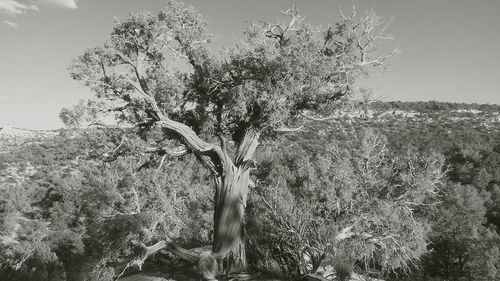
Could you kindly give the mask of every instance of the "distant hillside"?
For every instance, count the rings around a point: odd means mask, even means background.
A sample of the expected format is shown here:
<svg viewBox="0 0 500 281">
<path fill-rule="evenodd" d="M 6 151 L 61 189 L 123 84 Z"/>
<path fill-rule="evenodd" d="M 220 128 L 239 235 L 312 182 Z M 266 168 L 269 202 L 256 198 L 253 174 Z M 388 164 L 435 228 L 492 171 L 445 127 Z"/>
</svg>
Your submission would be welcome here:
<svg viewBox="0 0 500 281">
<path fill-rule="evenodd" d="M 0 128 L 0 153 L 4 153 L 8 151 L 13 148 L 18 147 L 30 143 L 48 140 L 49 139 L 59 134 L 59 130 L 34 130 L 5 126 Z"/>
<path fill-rule="evenodd" d="M 370 104 L 369 108 L 375 112 L 382 113 L 382 112 L 400 116 L 406 115 L 408 117 L 411 112 L 411 116 L 423 118 L 435 118 L 444 120 L 448 119 L 449 121 L 472 120 L 482 121 L 484 125 L 492 125 L 490 124 L 500 122 L 500 105 L 490 104 L 474 104 L 454 103 L 430 101 L 428 102 L 375 102 Z"/>
<path fill-rule="evenodd" d="M 405 121 L 432 123 L 441 123 L 445 124 L 460 121 L 467 123 L 473 127 L 495 127 L 499 125 L 500 121 L 500 105 L 492 104 L 471 104 L 430 101 L 426 102 L 412 102 L 390 101 L 388 102 L 377 101 L 366 104 L 355 105 L 352 110 L 336 112 L 332 114 L 328 120 L 361 119 L 370 122 L 386 121 L 395 119 Z M 0 154 L 6 145 L 19 145 L 29 143 L 35 141 L 41 141 L 49 139 L 59 134 L 60 130 L 34 130 L 5 126 L 0 128 Z"/>
<path fill-rule="evenodd" d="M 435 101 L 421 102 L 423 101 L 415 102 L 411 102 L 391 101 L 389 102 L 373 102 L 372 106 L 380 110 L 392 110 L 415 111 L 421 113 L 435 113 L 442 112 L 440 113 L 453 112 L 467 112 L 465 111 L 474 112 L 478 112 L 489 113 L 500 112 L 500 105 L 494 104 L 480 104 L 472 103 L 474 104 L 461 103 L 441 102 Z"/>
<path fill-rule="evenodd" d="M 439 151 L 452 145 L 482 143 L 493 146 L 496 150 L 500 151 L 500 105 L 484 105 L 440 102 L 431 101 L 429 102 L 373 102 L 356 106 L 351 110 L 338 114 L 334 114 L 328 122 L 332 125 L 337 126 L 343 130 L 350 127 L 354 130 L 359 130 L 363 128 L 369 128 L 387 136 L 389 142 L 398 147 L 408 146 L 425 147 Z"/>
</svg>

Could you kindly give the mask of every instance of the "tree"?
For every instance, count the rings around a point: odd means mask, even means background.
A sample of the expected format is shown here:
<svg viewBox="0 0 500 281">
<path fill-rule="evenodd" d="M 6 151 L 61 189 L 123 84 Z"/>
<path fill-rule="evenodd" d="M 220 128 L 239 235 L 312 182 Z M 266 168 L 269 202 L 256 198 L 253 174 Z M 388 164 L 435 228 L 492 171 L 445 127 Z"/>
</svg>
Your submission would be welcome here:
<svg viewBox="0 0 500 281">
<path fill-rule="evenodd" d="M 462 185 L 452 182 L 447 188 L 443 201 L 434 215 L 433 231 L 430 236 L 432 250 L 424 261 L 425 271 L 427 275 L 434 277 L 441 277 L 445 280 L 457 280 L 461 278 L 469 278 L 466 280 L 496 280 L 500 277 L 498 273 L 499 263 L 498 256 L 492 253 L 498 252 L 498 233 L 484 226 L 486 211 L 484 193 L 480 194 L 476 188 L 470 185 Z"/>
<path fill-rule="evenodd" d="M 206 23 L 199 14 L 177 2 L 170 1 L 165 9 L 156 16 L 148 14 L 133 14 L 117 22 L 108 41 L 103 45 L 89 49 L 73 61 L 70 70 L 72 77 L 92 89 L 100 103 L 92 109 L 112 114 L 118 121 L 119 126 L 128 128 L 120 144 L 143 148 L 145 152 L 159 158 L 159 169 L 167 156 L 176 157 L 190 152 L 211 172 L 215 187 L 214 210 L 214 230 L 212 250 L 201 255 L 187 254 L 185 258 L 198 261 L 200 270 L 207 279 L 214 279 L 218 262 L 225 265 L 226 272 L 239 271 L 246 267 L 244 230 L 244 216 L 252 167 L 259 140 L 279 132 L 300 131 L 301 122 L 314 119 L 313 115 L 328 113 L 332 106 L 351 93 L 354 81 L 367 72 L 368 67 L 380 65 L 391 55 L 375 55 L 378 41 L 389 38 L 384 35 L 387 26 L 371 11 L 360 17 L 355 13 L 349 17 L 342 15 L 340 21 L 326 29 L 311 27 L 294 7 L 282 13 L 290 20 L 286 24 L 269 22 L 253 23 L 247 30 L 241 44 L 231 48 L 220 57 L 210 55 L 208 45 L 212 37 L 206 30 Z M 172 244 L 168 237 L 145 250 L 146 256 Z M 72 115 L 65 111 L 63 115 L 71 119 L 80 116 L 96 116 L 79 112 Z M 137 133 L 142 139 L 132 137 L 131 131 Z"/>
<path fill-rule="evenodd" d="M 436 194 L 445 174 L 442 169 L 443 157 L 437 154 L 395 153 L 390 150 L 385 137 L 370 130 L 349 131 L 345 135 L 329 126 L 314 126 L 317 133 L 311 132 L 295 138 L 286 137 L 267 147 L 266 153 L 262 153 L 257 178 L 261 183 L 253 194 L 249 230 L 255 263 L 269 270 L 277 270 L 291 277 L 296 277 L 317 272 L 326 265 L 352 269 L 355 263 L 370 272 L 378 272 L 410 269 L 426 251 L 429 223 L 422 215 L 436 200 Z"/>
</svg>

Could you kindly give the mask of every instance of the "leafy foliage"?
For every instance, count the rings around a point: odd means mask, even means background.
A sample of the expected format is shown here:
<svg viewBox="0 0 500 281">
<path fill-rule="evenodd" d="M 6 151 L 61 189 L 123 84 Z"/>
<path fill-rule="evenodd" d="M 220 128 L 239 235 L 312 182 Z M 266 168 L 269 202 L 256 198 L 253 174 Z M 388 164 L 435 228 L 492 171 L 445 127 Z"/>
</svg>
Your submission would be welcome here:
<svg viewBox="0 0 500 281">
<path fill-rule="evenodd" d="M 366 73 L 370 66 L 379 65 L 388 57 L 377 53 L 378 42 L 386 38 L 383 34 L 386 28 L 372 10 L 359 18 L 342 16 L 341 20 L 328 28 L 314 27 L 307 23 L 294 6 L 283 13 L 289 19 L 288 23 L 268 22 L 250 24 L 241 43 L 227 50 L 220 56 L 211 56 L 208 46 L 212 36 L 206 32 L 206 24 L 202 17 L 190 7 L 186 8 L 180 3 L 169 1 L 166 8 L 155 16 L 146 13 L 130 15 L 116 23 L 109 38 L 103 45 L 91 48 L 75 59 L 70 68 L 71 76 L 95 92 L 97 101 L 86 103 L 92 106 L 87 114 L 82 103 L 71 110 L 64 110 L 60 115 L 70 126 L 79 123 L 79 119 L 94 119 L 101 113 L 108 116 L 111 111 L 120 128 L 131 127 L 141 137 L 142 142 L 124 133 L 123 140 L 138 147 L 162 157 L 160 167 L 172 145 L 180 145 L 180 150 L 193 154 L 208 168 L 215 180 L 214 221 L 214 234 L 212 250 L 199 257 L 199 268 L 205 278 L 215 278 L 215 262 L 229 255 L 221 265 L 229 263 L 229 271 L 240 271 L 245 268 L 244 245 L 244 236 L 242 231 L 250 172 L 259 140 L 271 137 L 285 125 L 303 122 L 308 113 L 321 114 L 328 111 L 340 100 L 352 92 L 352 87 L 357 78 Z M 237 257 L 235 262 L 230 261 L 231 257 Z M 120 151 L 125 154 L 132 151 Z"/>
<path fill-rule="evenodd" d="M 1 219 L 2 227 L 2 260 L 3 274 L 21 280 L 35 276 L 45 276 L 50 279 L 54 272 L 61 274 L 70 280 L 77 280 L 81 274 L 87 274 L 93 280 L 106 280 L 116 275 L 112 267 L 121 257 L 133 254 L 135 243 L 145 243 L 166 235 L 181 242 L 196 245 L 206 244 L 210 240 L 212 206 L 201 199 L 211 193 L 206 182 L 207 173 L 191 158 L 181 159 L 177 164 L 164 167 L 165 173 L 145 169 L 137 172 L 137 157 L 131 156 L 110 162 L 102 154 L 115 145 L 112 134 L 105 140 L 100 130 L 88 130 L 77 134 L 66 132 L 46 143 L 30 145 L 7 154 L 0 155 L 6 162 L 5 166 L 10 167 L 20 161 L 28 164 L 35 172 L 16 183 L 1 185 L 2 193 L 0 200 L 2 207 Z M 18 173 L 20 170 L 4 169 L 9 173 Z M 91 144 L 95 142 L 109 145 L 99 146 Z M 89 146 L 95 149 L 90 153 Z M 82 266 L 88 268 L 81 272 Z"/>
<path fill-rule="evenodd" d="M 170 118 L 184 123 L 203 136 L 226 135 L 238 142 L 249 127 L 271 130 L 284 126 L 305 111 L 324 112 L 343 96 L 351 92 L 354 81 L 361 75 L 365 74 L 369 66 L 381 64 L 386 57 L 376 53 L 377 39 L 383 37 L 380 19 L 371 12 L 362 17 L 345 17 L 328 29 L 310 26 L 294 7 L 283 13 L 289 18 L 288 24 L 273 22 L 252 23 L 245 33 L 241 43 L 227 49 L 220 57 L 212 56 L 207 49 L 213 35 L 207 33 L 205 20 L 192 9 L 170 0 L 165 9 L 156 16 L 148 14 L 133 14 L 117 22 L 108 41 L 102 46 L 89 49 L 75 60 L 70 68 L 72 77 L 95 91 L 98 103 L 88 104 L 95 112 L 84 114 L 79 106 L 61 113 L 68 124 L 74 123 L 81 117 L 96 116 L 95 110 L 103 112 L 115 112 L 115 117 L 122 122 L 136 124 L 157 120 L 156 114 L 165 114 Z"/>
<path fill-rule="evenodd" d="M 387 148 L 386 138 L 371 131 L 351 132 L 344 137 L 351 140 L 338 142 L 335 131 L 326 129 L 329 135 L 322 137 L 309 133 L 296 139 L 287 139 L 269 146 L 259 174 L 260 183 L 255 200 L 255 217 L 249 232 L 255 240 L 257 261 L 274 262 L 287 274 L 295 276 L 316 271 L 320 265 L 332 260 L 339 253 L 357 262 L 364 268 L 390 269 L 406 268 L 426 251 L 426 235 L 431 228 L 421 215 L 425 209 L 436 200 L 436 193 L 443 177 L 442 160 L 438 155 L 391 154 Z M 312 262 L 311 268 L 304 264 L 304 254 Z"/>
<path fill-rule="evenodd" d="M 414 271 L 408 280 L 426 280 L 431 277 L 440 280 L 467 278 L 467 280 L 498 280 L 498 259 L 489 253 L 496 252 L 496 244 L 498 240 L 498 222 L 497 218 L 499 170 L 500 155 L 495 149 L 498 145 L 499 134 L 498 127 L 498 105 L 471 105 L 431 102 L 408 103 L 398 102 L 383 103 L 377 102 L 367 105 L 366 111 L 374 113 L 371 118 L 360 116 L 343 123 L 338 127 L 352 127 L 353 131 L 368 127 L 386 135 L 391 147 L 397 150 L 406 150 L 409 145 L 415 151 L 425 152 L 434 149 L 441 153 L 445 158 L 449 181 L 443 189 L 439 201 L 443 202 L 434 206 L 433 211 L 424 214 L 426 220 L 431 222 L 432 230 L 430 236 L 429 253 L 420 262 L 420 270 Z M 395 280 L 402 280 L 400 276 Z"/>
</svg>

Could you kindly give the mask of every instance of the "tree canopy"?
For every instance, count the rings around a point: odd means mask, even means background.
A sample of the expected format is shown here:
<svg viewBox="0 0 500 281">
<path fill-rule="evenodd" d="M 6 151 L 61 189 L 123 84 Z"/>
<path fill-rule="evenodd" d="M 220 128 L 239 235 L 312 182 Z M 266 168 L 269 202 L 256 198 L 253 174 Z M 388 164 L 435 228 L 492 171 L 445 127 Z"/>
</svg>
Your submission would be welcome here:
<svg viewBox="0 0 500 281">
<path fill-rule="evenodd" d="M 378 41 L 385 38 L 385 27 L 377 16 L 371 11 L 362 17 L 344 17 L 338 22 L 327 28 L 313 27 L 300 15 L 295 7 L 283 12 L 289 23 L 260 22 L 251 24 L 240 41 L 234 47 L 229 47 L 219 56 L 211 55 L 208 46 L 213 36 L 207 33 L 205 20 L 190 7 L 171 1 L 166 8 L 156 16 L 149 14 L 132 14 L 116 23 L 107 42 L 101 46 L 89 49 L 75 60 L 70 68 L 72 77 L 95 91 L 97 97 L 106 104 L 99 104 L 114 112 L 119 121 L 131 124 L 139 124 L 159 120 L 159 114 L 192 127 L 195 133 L 210 136 L 227 135 L 235 141 L 250 127 L 262 129 L 277 129 L 305 113 L 331 109 L 331 105 L 341 97 L 352 92 L 353 84 L 360 75 L 366 73 L 366 66 L 381 64 L 386 57 L 380 55 L 373 58 Z"/>
<path fill-rule="evenodd" d="M 380 65 L 395 52 L 385 55 L 377 53 L 379 41 L 390 38 L 384 34 L 387 27 L 372 10 L 358 17 L 355 10 L 352 16 L 348 17 L 341 13 L 341 20 L 326 28 L 314 27 L 305 21 L 294 6 L 281 13 L 287 17 L 287 22 L 252 22 L 240 42 L 224 51 L 221 56 L 211 55 L 208 45 L 213 36 L 207 33 L 205 20 L 192 8 L 171 0 L 165 9 L 155 16 L 148 14 L 134 14 L 117 22 L 108 40 L 101 46 L 89 49 L 75 60 L 70 68 L 71 76 L 94 91 L 98 100 L 89 114 L 82 113 L 81 106 L 72 111 L 64 111 L 61 116 L 70 123 L 78 121 L 78 117 L 95 117 L 98 112 L 113 112 L 120 126 L 132 126 L 142 139 L 142 143 L 124 133 L 123 141 L 126 145 L 140 147 L 161 158 L 160 167 L 167 155 L 174 156 L 192 153 L 209 169 L 215 179 L 214 234 L 212 251 L 199 257 L 199 267 L 206 279 L 214 278 L 215 260 L 228 257 L 229 271 L 246 268 L 244 228 L 244 218 L 249 185 L 254 185 L 250 178 L 250 171 L 255 165 L 254 156 L 260 140 L 277 132 L 291 132 L 301 130 L 304 121 L 317 120 L 316 116 L 330 113 L 333 106 L 353 92 L 353 86 L 358 77 L 367 73 L 369 67 Z M 160 242 L 145 252 L 164 247 L 169 243 Z M 178 147 L 172 151 L 172 144 Z"/>
</svg>

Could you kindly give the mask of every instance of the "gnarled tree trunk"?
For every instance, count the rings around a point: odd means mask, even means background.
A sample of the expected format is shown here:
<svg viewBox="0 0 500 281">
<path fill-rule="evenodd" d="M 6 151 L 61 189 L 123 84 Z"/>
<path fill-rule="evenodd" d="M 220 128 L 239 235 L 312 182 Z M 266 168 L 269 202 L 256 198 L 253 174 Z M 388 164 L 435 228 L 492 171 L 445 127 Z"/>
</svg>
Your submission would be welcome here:
<svg viewBox="0 0 500 281">
<path fill-rule="evenodd" d="M 246 268 L 244 228 L 243 223 L 245 211 L 249 180 L 248 175 L 248 169 L 246 172 L 243 167 L 237 167 L 233 166 L 225 169 L 224 175 L 216 180 L 215 208 L 214 213 L 214 237 L 212 251 L 219 259 L 219 269 L 221 269 L 226 273 L 232 273 L 241 271 Z"/>
<path fill-rule="evenodd" d="M 214 237 L 212 251 L 216 257 L 219 263 L 219 272 L 226 274 L 244 271 L 246 268 L 246 253 L 244 231 L 244 218 L 249 185 L 250 181 L 249 174 L 253 164 L 255 150 L 258 144 L 259 133 L 253 130 L 249 130 L 240 144 L 238 148 L 234 163 L 230 158 L 223 146 L 223 174 L 215 180 L 216 186 L 214 216 Z"/>
<path fill-rule="evenodd" d="M 215 178 L 214 219 L 214 234 L 212 250 L 193 257 L 198 259 L 198 269 L 205 279 L 212 280 L 219 274 L 240 272 L 246 269 L 246 257 L 244 231 L 244 219 L 248 190 L 250 181 L 249 174 L 253 164 L 254 156 L 260 133 L 252 128 L 248 128 L 243 139 L 239 144 L 234 161 L 225 148 L 224 142 L 221 146 L 206 142 L 199 138 L 192 129 L 185 125 L 170 119 L 161 113 L 154 102 L 150 100 L 160 119 L 155 124 L 174 133 L 185 146 L 196 155 L 201 162 L 211 171 Z M 159 250 L 167 247 L 176 250 L 183 255 L 189 251 L 183 250 L 170 241 L 164 241 L 152 248 L 145 247 L 144 255 L 136 262 L 139 266 L 150 255 Z M 158 148 L 164 153 L 168 153 L 164 148 Z"/>
</svg>

